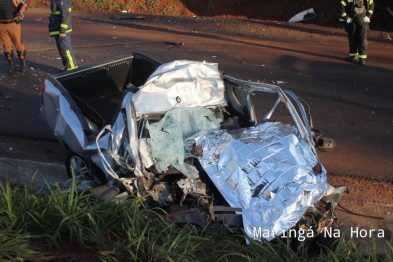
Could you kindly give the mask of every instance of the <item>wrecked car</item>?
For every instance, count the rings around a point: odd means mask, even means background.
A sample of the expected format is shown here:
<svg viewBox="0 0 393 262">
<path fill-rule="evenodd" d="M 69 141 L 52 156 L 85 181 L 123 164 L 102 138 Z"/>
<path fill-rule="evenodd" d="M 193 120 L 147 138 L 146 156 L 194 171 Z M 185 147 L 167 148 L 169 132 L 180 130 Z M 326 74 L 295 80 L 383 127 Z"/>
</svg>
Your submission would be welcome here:
<svg viewBox="0 0 393 262">
<path fill-rule="evenodd" d="M 148 195 L 155 204 L 167 210 L 169 214 L 166 218 L 169 222 L 190 223 L 213 229 L 223 224 L 230 226 L 243 226 L 246 233 L 252 238 L 270 240 L 296 225 L 303 215 L 318 209 L 322 217 L 332 209 L 321 211 L 316 204 L 325 197 L 327 202 L 334 203 L 339 200 L 330 196 L 342 194 L 326 182 L 326 170 L 318 159 L 317 150 L 329 150 L 335 146 L 335 140 L 323 137 L 321 132 L 313 127 L 309 106 L 292 92 L 270 84 L 240 80 L 222 73 L 216 63 L 183 60 L 161 63 L 141 53 L 133 54 L 50 76 L 42 84 L 42 103 L 41 112 L 58 140 L 67 151 L 66 168 L 70 178 L 90 178 L 98 187 L 98 191 L 110 198 L 124 194 Z"/>
</svg>

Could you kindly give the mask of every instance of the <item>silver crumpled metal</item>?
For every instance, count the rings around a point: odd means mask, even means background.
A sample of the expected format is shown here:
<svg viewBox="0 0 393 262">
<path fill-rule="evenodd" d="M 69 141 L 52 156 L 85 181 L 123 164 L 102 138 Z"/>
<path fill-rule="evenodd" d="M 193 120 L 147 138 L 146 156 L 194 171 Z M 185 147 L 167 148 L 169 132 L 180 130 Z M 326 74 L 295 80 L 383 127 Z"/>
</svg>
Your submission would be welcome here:
<svg viewBox="0 0 393 262">
<path fill-rule="evenodd" d="M 135 114 L 138 118 L 145 114 L 149 114 L 157 112 L 165 112 L 175 107 L 192 107 L 227 106 L 224 93 L 225 89 L 222 77 L 218 69 L 217 64 L 213 63 L 182 60 L 177 60 L 172 62 L 164 64 L 158 67 L 154 73 L 148 78 L 146 82 L 132 98 L 135 109 Z"/>
<path fill-rule="evenodd" d="M 242 213 L 244 228 L 249 237 L 261 241 L 262 237 L 269 240 L 279 236 L 296 224 L 308 207 L 313 205 L 325 194 L 327 185 L 325 168 L 321 165 L 322 170 L 321 174 L 315 174 L 313 168 L 319 161 L 309 144 L 300 138 L 296 127 L 278 122 L 267 122 L 254 127 L 232 130 L 219 130 L 194 138 L 187 142 L 188 147 L 194 143 L 202 148 L 204 154 L 198 158 L 210 178 L 231 207 L 242 207 Z"/>
</svg>

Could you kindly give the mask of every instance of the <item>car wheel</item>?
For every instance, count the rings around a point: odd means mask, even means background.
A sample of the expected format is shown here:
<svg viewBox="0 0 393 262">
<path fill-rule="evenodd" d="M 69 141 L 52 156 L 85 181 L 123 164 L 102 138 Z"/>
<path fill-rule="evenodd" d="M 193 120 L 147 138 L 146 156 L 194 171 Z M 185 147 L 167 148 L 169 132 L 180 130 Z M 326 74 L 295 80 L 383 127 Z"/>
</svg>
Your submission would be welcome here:
<svg viewBox="0 0 393 262">
<path fill-rule="evenodd" d="M 96 183 L 101 184 L 105 184 L 108 182 L 104 173 L 102 170 L 91 162 L 82 157 L 76 153 L 70 150 L 67 153 L 65 162 L 67 174 L 68 174 L 69 178 L 80 176 L 84 176 L 89 177 L 89 178 L 94 180 Z"/>
<path fill-rule="evenodd" d="M 92 177 L 91 169 L 88 161 L 83 158 L 77 154 L 73 152 L 69 151 L 67 155 L 66 160 L 66 167 L 69 178 L 80 176 Z"/>
</svg>

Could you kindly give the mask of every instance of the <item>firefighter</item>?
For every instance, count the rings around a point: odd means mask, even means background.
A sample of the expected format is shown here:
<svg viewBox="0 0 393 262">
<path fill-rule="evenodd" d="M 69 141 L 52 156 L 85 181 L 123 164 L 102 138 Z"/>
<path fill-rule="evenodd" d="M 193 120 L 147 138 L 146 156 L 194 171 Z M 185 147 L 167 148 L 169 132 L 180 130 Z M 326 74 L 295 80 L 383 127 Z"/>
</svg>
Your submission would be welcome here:
<svg viewBox="0 0 393 262">
<path fill-rule="evenodd" d="M 13 44 L 15 46 L 18 56 L 21 62 L 21 72 L 24 73 L 27 67 L 26 62 L 26 51 L 25 47 L 21 38 L 21 22 L 24 18 L 24 13 L 27 9 L 27 4 L 22 0 L 0 0 L 0 37 L 3 44 L 3 51 L 9 65 L 8 73 L 13 73 L 15 69 L 13 48 Z"/>
<path fill-rule="evenodd" d="M 365 60 L 367 57 L 367 35 L 369 31 L 369 25 L 372 14 L 373 16 L 374 4 L 374 0 L 341 0 L 341 14 L 339 21 L 345 24 L 345 29 L 348 34 L 349 46 L 349 57 L 345 58 L 349 61 L 357 61 L 361 65 L 365 65 Z"/>
<path fill-rule="evenodd" d="M 51 0 L 49 22 L 49 32 L 51 37 L 55 37 L 56 45 L 62 59 L 63 71 L 76 69 L 78 67 L 72 47 L 71 42 L 71 38 L 72 26 L 71 22 L 72 16 L 72 11 L 70 3 L 70 0 Z"/>
</svg>

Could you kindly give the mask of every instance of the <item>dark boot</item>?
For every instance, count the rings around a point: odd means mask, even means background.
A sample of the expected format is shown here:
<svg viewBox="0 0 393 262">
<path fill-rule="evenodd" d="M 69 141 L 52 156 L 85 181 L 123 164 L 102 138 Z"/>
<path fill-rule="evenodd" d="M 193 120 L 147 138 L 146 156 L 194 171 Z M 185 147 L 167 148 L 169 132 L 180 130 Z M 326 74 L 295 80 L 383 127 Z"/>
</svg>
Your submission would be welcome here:
<svg viewBox="0 0 393 262">
<path fill-rule="evenodd" d="M 350 62 L 354 62 L 358 61 L 358 56 L 350 56 L 344 59 L 348 61 Z"/>
<path fill-rule="evenodd" d="M 21 72 L 23 73 L 25 72 L 27 67 L 26 62 L 26 50 L 21 50 L 23 51 L 17 51 L 18 56 L 21 63 Z"/>
<path fill-rule="evenodd" d="M 14 58 L 14 56 L 13 51 L 9 51 L 11 52 L 4 52 L 4 54 L 7 60 L 9 65 L 9 69 L 6 71 L 9 73 L 13 73 L 15 69 Z"/>
</svg>

